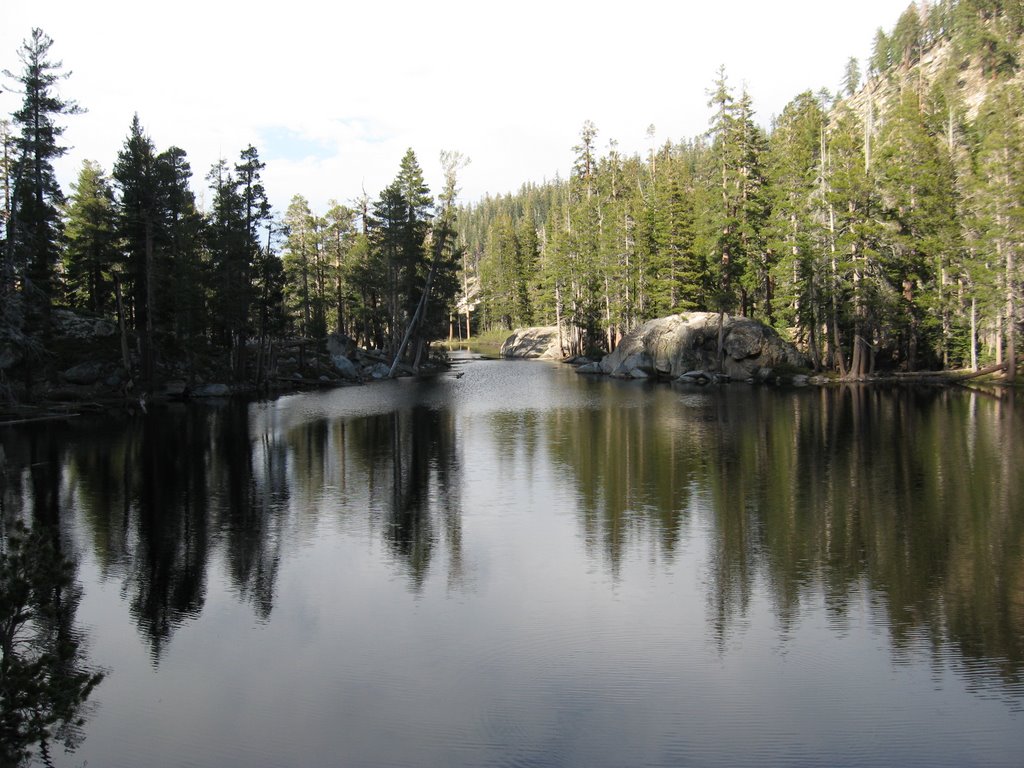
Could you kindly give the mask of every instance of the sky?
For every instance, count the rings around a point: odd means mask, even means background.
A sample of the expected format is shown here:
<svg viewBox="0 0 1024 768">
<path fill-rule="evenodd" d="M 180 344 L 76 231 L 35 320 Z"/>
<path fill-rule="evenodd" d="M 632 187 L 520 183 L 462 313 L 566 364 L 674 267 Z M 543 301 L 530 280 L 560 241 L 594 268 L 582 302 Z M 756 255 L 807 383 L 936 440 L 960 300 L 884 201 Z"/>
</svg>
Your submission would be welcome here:
<svg viewBox="0 0 1024 768">
<path fill-rule="evenodd" d="M 206 173 L 221 156 L 233 164 L 249 143 L 258 148 L 270 201 L 279 214 L 298 193 L 320 214 L 331 200 L 350 204 L 364 193 L 372 199 L 396 176 L 402 156 L 412 147 L 434 193 L 441 190 L 440 152 L 454 149 L 470 159 L 459 177 L 461 203 L 518 190 L 522 184 L 567 176 L 583 122 L 593 121 L 602 155 L 614 139 L 620 152 L 644 154 L 653 143 L 694 138 L 708 129 L 708 93 L 721 65 L 734 89 L 746 88 L 765 127 L 802 90 L 838 89 L 849 56 L 867 60 L 876 28 L 890 30 L 910 0 L 775 0 L 580 2 L 573 0 L 520 0 L 514 3 L 457 0 L 348 2 L 183 0 L 171 3 L 106 0 L 7 0 L 0 9 L 0 69 L 20 72 L 19 48 L 35 26 L 54 39 L 50 58 L 72 74 L 59 84 L 60 94 L 89 111 L 63 118 L 68 153 L 55 164 L 66 192 L 86 159 L 97 161 L 109 174 L 136 112 L 158 151 L 177 145 L 187 152 L 198 198 L 205 203 Z M 21 103 L 17 93 L 0 92 L 0 115 L 9 116 Z"/>
</svg>

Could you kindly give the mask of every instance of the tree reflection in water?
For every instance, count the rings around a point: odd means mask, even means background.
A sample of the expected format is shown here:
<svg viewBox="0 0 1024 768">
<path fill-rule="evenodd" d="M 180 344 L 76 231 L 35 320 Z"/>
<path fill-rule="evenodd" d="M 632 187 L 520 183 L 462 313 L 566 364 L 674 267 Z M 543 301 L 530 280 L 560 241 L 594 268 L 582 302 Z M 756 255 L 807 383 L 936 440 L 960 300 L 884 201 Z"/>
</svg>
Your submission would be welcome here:
<svg viewBox="0 0 1024 768">
<path fill-rule="evenodd" d="M 454 416 L 451 411 L 416 405 L 409 408 L 352 420 L 347 427 L 348 445 L 365 474 L 372 508 L 382 512 L 384 537 L 407 570 L 413 589 L 421 590 L 440 540 L 447 545 L 449 560 L 449 583 L 456 583 L 461 579 L 462 563 L 459 461 Z"/>
<path fill-rule="evenodd" d="M 0 766 L 28 765 L 37 756 L 44 764 L 51 765 L 51 744 L 60 743 L 66 751 L 73 751 L 84 738 L 83 726 L 88 716 L 88 697 L 103 678 L 103 673 L 88 668 L 81 635 L 74 626 L 81 593 L 75 581 L 73 564 L 61 553 L 58 530 L 41 522 L 31 529 L 19 518 L 10 523 L 4 515 L 4 535 L 0 539 L 0 721 Z"/>
<path fill-rule="evenodd" d="M 551 452 L 579 485 L 581 523 L 592 546 L 613 573 L 637 537 L 654 537 L 669 560 L 680 531 L 699 514 L 709 519 L 708 627 L 720 649 L 747 620 L 753 594 L 767 588 L 782 635 L 802 614 L 802 607 L 823 597 L 832 621 L 841 625 L 852 603 L 867 596 L 898 657 L 928 639 L 933 654 L 944 655 L 954 649 L 968 675 L 993 673 L 1018 692 L 1024 682 L 1024 520 L 1024 454 L 1022 414 L 1013 396 L 999 397 L 945 390 L 895 390 L 856 386 L 781 395 L 773 390 L 728 389 L 705 396 L 654 390 L 650 408 L 571 409 L 550 413 Z"/>
<path fill-rule="evenodd" d="M 101 579 L 119 584 L 134 623 L 159 664 L 177 627 L 198 617 L 222 585 L 269 626 L 279 580 L 316 591 L 318 584 L 291 580 L 305 548 L 314 549 L 339 533 L 376 565 L 399 571 L 407 582 L 399 587 L 427 599 L 435 595 L 429 587 L 447 576 L 449 587 L 464 585 L 462 503 L 531 504 L 515 523 L 544 530 L 558 529 L 564 519 L 572 540 L 559 543 L 568 564 L 584 560 L 625 584 L 639 558 L 675 578 L 686 558 L 703 553 L 698 590 L 707 605 L 703 624 L 713 650 L 726 654 L 767 602 L 783 643 L 824 606 L 828 626 L 841 632 L 857 611 L 887 635 L 895 658 L 931 653 L 985 693 L 1006 691 L 1020 699 L 1024 677 L 1024 413 L 1013 400 L 955 391 L 887 391 L 860 387 L 784 392 L 735 386 L 712 392 L 570 380 L 586 397 L 545 400 L 543 392 L 492 408 L 490 392 L 470 409 L 426 383 L 252 405 L 154 406 L 146 416 L 105 416 L 109 425 L 102 430 L 82 419 L 52 428 L 0 434 L 13 472 L 1 483 L 5 617 L 19 592 L 7 584 L 37 582 L 43 586 L 24 593 L 32 616 L 5 624 L 36 645 L 4 644 L 3 765 L 42 755 L 51 743 L 75 744 L 86 702 L 101 676 L 88 671 L 73 626 L 78 594 L 60 542 L 74 542 L 88 548 Z M 572 514 L 556 521 L 550 529 L 552 493 L 572 505 Z M 40 703 L 28 708 L 14 683 L 25 679 Z M 474 539 L 465 559 L 475 558 L 488 543 Z M 473 516 L 472 525 L 490 525 L 488 516 Z"/>
</svg>

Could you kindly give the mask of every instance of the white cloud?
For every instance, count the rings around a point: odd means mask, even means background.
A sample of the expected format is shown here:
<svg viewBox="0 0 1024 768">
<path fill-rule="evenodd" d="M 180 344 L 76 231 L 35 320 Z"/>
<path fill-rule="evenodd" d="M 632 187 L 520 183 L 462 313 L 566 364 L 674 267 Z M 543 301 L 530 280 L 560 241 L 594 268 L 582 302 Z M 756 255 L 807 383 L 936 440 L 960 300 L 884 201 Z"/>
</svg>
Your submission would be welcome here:
<svg viewBox="0 0 1024 768">
<path fill-rule="evenodd" d="M 44 3 L 5 3 L 0 15 L 0 66 L 18 71 L 16 51 L 35 25 L 55 39 L 53 53 L 74 75 L 60 87 L 90 112 L 67 120 L 66 139 L 74 148 L 58 169 L 66 184 L 87 157 L 110 169 L 136 111 L 159 149 L 175 144 L 187 150 L 198 188 L 211 164 L 221 155 L 232 162 L 249 142 L 259 147 L 273 204 L 282 211 L 293 194 L 302 193 L 320 210 L 331 197 L 346 202 L 365 190 L 372 198 L 393 178 L 406 148 L 413 147 L 434 189 L 440 186 L 438 155 L 441 149 L 458 149 L 473 160 L 462 176 L 463 198 L 470 200 L 569 172 L 572 146 L 585 119 L 596 122 L 601 149 L 614 137 L 624 152 L 645 151 L 647 125 L 656 125 L 658 141 L 695 136 L 707 127 L 706 91 L 723 63 L 734 86 L 746 84 L 765 123 L 801 90 L 837 86 L 849 55 L 866 56 L 876 26 L 891 27 L 908 0 L 868 0 L 854 5 L 808 0 L 768 3 L 752 0 L 712 3 L 638 1 L 616 4 L 527 0 L 504 5 L 476 2 L 394 2 L 322 4 L 304 0 L 281 4 L 184 1 L 160 7 L 135 3 L 52 0 Z M 3 94 L 0 109 L 7 114 L 17 107 L 16 95 Z"/>
</svg>

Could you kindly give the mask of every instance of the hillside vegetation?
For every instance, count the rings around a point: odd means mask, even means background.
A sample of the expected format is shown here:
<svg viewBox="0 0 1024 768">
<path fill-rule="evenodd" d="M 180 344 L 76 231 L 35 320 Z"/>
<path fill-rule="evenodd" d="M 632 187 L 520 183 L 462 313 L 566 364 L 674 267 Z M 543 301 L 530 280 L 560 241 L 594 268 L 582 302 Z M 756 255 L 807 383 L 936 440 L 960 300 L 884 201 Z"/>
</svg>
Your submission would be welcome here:
<svg viewBox="0 0 1024 768">
<path fill-rule="evenodd" d="M 1021 316 L 1021 233 L 1024 229 L 1024 141 L 1021 62 L 1024 3 L 993 0 L 946 0 L 909 6 L 892 31 L 878 30 L 870 62 L 849 61 L 840 93 L 807 91 L 796 95 L 766 130 L 757 123 L 748 93 L 731 89 L 724 69 L 712 87 L 709 131 L 640 156 L 598 151 L 598 128 L 584 124 L 568 177 L 462 209 L 458 225 L 466 246 L 466 271 L 479 287 L 460 307 L 483 327 L 563 324 L 571 353 L 612 349 L 626 331 L 651 318 L 688 310 L 724 312 L 762 319 L 802 345 L 817 367 L 855 378 L 883 369 L 974 367 L 1015 359 Z"/>
</svg>

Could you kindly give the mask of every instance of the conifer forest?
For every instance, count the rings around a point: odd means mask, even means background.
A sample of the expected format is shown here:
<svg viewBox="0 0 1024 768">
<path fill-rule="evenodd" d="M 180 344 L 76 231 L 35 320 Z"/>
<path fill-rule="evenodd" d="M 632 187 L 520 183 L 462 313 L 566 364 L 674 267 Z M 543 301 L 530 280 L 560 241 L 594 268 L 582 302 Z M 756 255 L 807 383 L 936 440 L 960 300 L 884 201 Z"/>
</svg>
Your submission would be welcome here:
<svg viewBox="0 0 1024 768">
<path fill-rule="evenodd" d="M 694 310 L 741 315 L 766 322 L 805 352 L 817 370 L 853 380 L 882 372 L 1003 367 L 1012 380 L 1020 348 L 1024 245 L 1024 5 L 1018 0 L 938 0 L 909 5 L 892 30 L 878 29 L 869 61 L 849 60 L 839 92 L 799 92 L 766 127 L 724 67 L 708 88 L 709 126 L 704 134 L 655 146 L 627 156 L 589 120 L 579 130 L 572 167 L 515 193 L 457 204 L 459 153 L 443 154 L 444 189 L 430 190 L 414 149 L 397 159 L 394 181 L 379 193 L 317 211 L 298 193 L 283 212 L 272 211 L 261 177 L 265 167 L 256 148 L 240 137 L 238 153 L 206 169 L 192 169 L 185 148 L 155 146 L 139 116 L 128 127 L 116 158 L 83 161 L 75 183 L 62 190 L 52 163 L 65 152 L 62 131 L 86 107 L 56 94 L 73 92 L 54 41 L 38 28 L 30 31 L 20 51 L 2 53 L 7 86 L 17 92 L 21 107 L 0 122 L 3 221 L 0 230 L 0 397 L 25 401 L 69 353 L 53 319 L 61 311 L 108 322 L 116 329 L 111 346 L 128 379 L 144 389 L 171 378 L 220 377 L 240 385 L 261 386 L 272 377 L 275 352 L 288 343 L 323 345 L 330 334 L 416 370 L 445 342 L 516 327 L 556 324 L 563 329 L 565 355 L 610 352 L 626 332 L 652 318 Z"/>
</svg>

